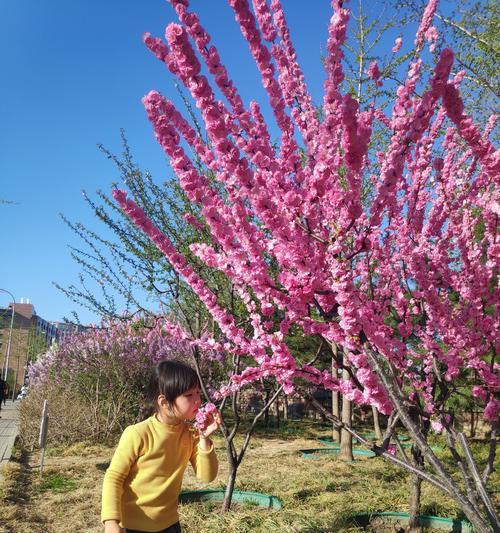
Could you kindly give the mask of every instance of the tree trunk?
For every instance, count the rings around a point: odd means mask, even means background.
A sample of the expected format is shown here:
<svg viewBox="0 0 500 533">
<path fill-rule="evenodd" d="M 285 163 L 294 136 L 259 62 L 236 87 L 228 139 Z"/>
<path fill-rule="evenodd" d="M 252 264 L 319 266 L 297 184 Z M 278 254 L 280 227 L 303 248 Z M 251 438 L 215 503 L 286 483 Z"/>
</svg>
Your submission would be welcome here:
<svg viewBox="0 0 500 533">
<path fill-rule="evenodd" d="M 229 470 L 226 487 L 224 498 L 222 506 L 222 512 L 226 512 L 230 510 L 230 506 L 231 506 L 237 472 L 238 467 L 234 458 L 231 455 L 228 462 L 229 466 Z"/>
<path fill-rule="evenodd" d="M 422 483 L 421 479 L 412 474 L 410 484 L 410 497 L 409 502 L 410 506 L 409 511 L 410 516 L 409 520 L 408 533 L 421 533 L 422 529 L 419 522 L 420 506 L 421 484 Z"/>
<path fill-rule="evenodd" d="M 332 392 L 332 414 L 340 420 L 340 392 Z M 332 440 L 335 442 L 340 442 L 340 429 L 332 424 Z"/>
<path fill-rule="evenodd" d="M 339 420 L 341 416 L 340 411 L 340 393 L 338 392 L 332 391 L 332 414 Z M 340 443 L 340 429 L 333 424 L 332 425 L 332 438 L 333 442 Z M 332 378 L 337 379 L 338 375 L 337 370 L 336 363 L 334 358 L 332 358 Z M 332 346 L 332 351 L 336 357 L 338 353 L 336 344 Z"/>
<path fill-rule="evenodd" d="M 269 407 L 266 407 L 264 411 L 264 423 L 267 428 L 269 425 Z M 269 401 L 270 397 L 270 391 L 267 389 L 266 388 L 265 395 L 265 405 L 267 405 Z"/>
<path fill-rule="evenodd" d="M 340 446 L 339 459 L 346 461 L 353 461 L 352 440 L 352 435 L 344 429 L 341 430 Z M 350 427 L 352 424 L 352 403 L 343 396 L 342 399 L 342 422 Z M 343 372 L 343 379 L 347 380 L 350 379 L 349 373 L 345 370 Z"/>
<path fill-rule="evenodd" d="M 475 429 L 475 421 L 474 410 L 475 409 L 471 408 L 470 415 L 470 432 L 469 437 L 471 438 L 475 437 L 476 432 Z"/>
<path fill-rule="evenodd" d="M 284 394 L 283 401 L 283 418 L 284 422 L 287 422 L 288 420 L 288 397 L 285 395 Z"/>
<path fill-rule="evenodd" d="M 373 419 L 374 425 L 374 429 L 375 435 L 377 440 L 381 440 L 383 436 L 381 431 L 378 411 L 375 406 L 372 406 Z"/>
<path fill-rule="evenodd" d="M 421 486 L 422 480 L 415 475 L 411 475 L 410 486 L 409 509 L 409 520 L 408 533 L 422 533 L 422 528 L 419 520 L 420 510 Z M 419 449 L 415 445 L 412 448 L 412 456 L 414 465 L 420 468 L 423 468 L 424 458 Z"/>
<path fill-rule="evenodd" d="M 280 426 L 280 410 L 279 399 L 278 397 L 275 401 L 274 405 L 275 409 L 275 415 L 274 426 L 275 428 L 279 428 Z"/>
</svg>

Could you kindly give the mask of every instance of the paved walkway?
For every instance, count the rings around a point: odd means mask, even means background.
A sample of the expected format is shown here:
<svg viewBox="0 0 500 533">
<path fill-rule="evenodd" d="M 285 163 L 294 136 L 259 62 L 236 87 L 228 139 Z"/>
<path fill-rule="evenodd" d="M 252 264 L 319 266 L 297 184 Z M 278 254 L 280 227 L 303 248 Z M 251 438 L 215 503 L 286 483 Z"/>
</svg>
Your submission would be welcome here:
<svg viewBox="0 0 500 533">
<path fill-rule="evenodd" d="M 0 480 L 1 478 L 1 469 L 10 459 L 16 436 L 18 435 L 18 412 L 19 400 L 16 401 L 8 400 L 5 406 L 3 404 L 0 413 Z"/>
</svg>

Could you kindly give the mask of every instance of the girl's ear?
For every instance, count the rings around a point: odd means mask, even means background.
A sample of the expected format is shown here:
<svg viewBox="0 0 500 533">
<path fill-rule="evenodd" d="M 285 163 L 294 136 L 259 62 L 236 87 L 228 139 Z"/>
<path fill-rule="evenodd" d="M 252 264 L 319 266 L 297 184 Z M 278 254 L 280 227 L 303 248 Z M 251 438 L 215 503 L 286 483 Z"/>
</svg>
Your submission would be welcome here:
<svg viewBox="0 0 500 533">
<path fill-rule="evenodd" d="M 161 394 L 157 397 L 156 401 L 158 409 L 159 408 L 168 408 L 169 406 L 169 404 L 166 398 L 163 394 Z"/>
</svg>

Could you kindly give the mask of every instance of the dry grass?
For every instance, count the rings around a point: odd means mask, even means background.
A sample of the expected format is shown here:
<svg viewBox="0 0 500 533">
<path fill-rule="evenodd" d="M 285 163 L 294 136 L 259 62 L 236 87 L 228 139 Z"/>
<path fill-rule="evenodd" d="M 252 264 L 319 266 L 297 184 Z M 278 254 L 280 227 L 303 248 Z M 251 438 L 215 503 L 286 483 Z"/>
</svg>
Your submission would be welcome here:
<svg viewBox="0 0 500 533">
<path fill-rule="evenodd" d="M 310 438 L 293 438 L 292 434 L 270 432 L 255 437 L 240 468 L 237 484 L 237 489 L 257 491 L 278 496 L 284 503 L 283 509 L 270 511 L 244 504 L 222 516 L 211 503 L 180 505 L 181 522 L 185 533 L 241 533 L 255 531 L 274 533 L 352 532 L 361 530 L 346 525 L 345 517 L 355 512 L 396 510 L 407 511 L 407 475 L 379 459 L 361 458 L 354 463 L 344 463 L 332 456 L 320 456 L 316 459 L 307 459 L 300 456 L 299 449 L 317 447 L 317 441 Z M 37 467 L 40 459 L 38 452 L 30 454 L 20 449 L 16 450 L 14 460 L 4 471 L 5 480 L 0 490 L 0 533 L 65 533 L 75 531 L 83 533 L 103 532 L 99 522 L 100 502 L 100 489 L 104 473 L 112 454 L 112 448 L 81 443 L 65 448 L 54 448 L 46 455 L 44 473 L 40 478 Z M 460 518 L 460 510 L 450 501 L 431 487 L 424 485 L 422 501 L 423 513 Z M 224 487 L 227 469 L 223 444 L 219 441 L 220 474 L 210 488 Z M 203 487 L 188 468 L 183 487 L 191 489 Z M 326 430 L 308 429 L 303 435 L 311 436 L 326 435 Z"/>
<path fill-rule="evenodd" d="M 38 441 L 40 418 L 45 398 L 50 406 L 50 429 L 48 433 L 48 446 L 63 443 L 67 445 L 80 441 L 93 435 L 103 436 L 99 428 L 106 427 L 106 421 L 103 416 L 99 416 L 98 411 L 91 409 L 88 403 L 84 401 L 70 389 L 63 387 L 34 387 L 30 393 L 19 405 L 19 426 L 23 444 L 27 447 L 35 446 Z"/>
</svg>

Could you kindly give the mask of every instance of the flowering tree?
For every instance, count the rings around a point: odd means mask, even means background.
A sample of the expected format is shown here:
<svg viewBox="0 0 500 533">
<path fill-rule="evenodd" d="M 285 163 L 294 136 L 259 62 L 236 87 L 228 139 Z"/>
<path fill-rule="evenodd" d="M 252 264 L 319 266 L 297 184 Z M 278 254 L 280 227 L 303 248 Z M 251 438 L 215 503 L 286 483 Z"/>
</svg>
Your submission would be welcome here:
<svg viewBox="0 0 500 533">
<path fill-rule="evenodd" d="M 354 402 L 370 404 L 391 417 L 386 440 L 376 452 L 436 486 L 453 498 L 479 532 L 499 525 L 484 483 L 489 475 L 480 476 L 463 434 L 456 429 L 451 403 L 460 379 L 468 384 L 484 405 L 484 418 L 493 423 L 493 438 L 500 408 L 496 355 L 498 322 L 495 314 L 498 244 L 496 240 L 498 221 L 494 184 L 500 161 L 488 137 L 496 119 L 482 132 L 465 113 L 459 91 L 462 73 L 451 74 L 454 53 L 444 48 L 426 87 L 423 83 L 420 53 L 427 40 L 434 48 L 438 36 L 432 23 L 437 1 L 429 1 L 415 39 L 415 48 L 405 81 L 397 89 L 391 114 L 387 115 L 374 102 L 362 109 L 352 94 L 342 92 L 342 50 L 349 14 L 339 1 L 332 1 L 334 13 L 329 23 L 323 100 L 320 115 L 313 105 L 295 53 L 280 1 L 253 0 L 253 13 L 246 0 L 228 0 L 257 65 L 280 133 L 279 148 L 272 146 L 270 133 L 257 102 L 245 107 L 206 31 L 185 0 L 171 0 L 182 24 L 168 24 L 166 42 L 146 34 L 145 43 L 190 92 L 202 115 L 208 140 L 204 141 L 168 99 L 153 90 L 143 100 L 156 135 L 190 201 L 198 205 L 211 234 L 213 245 L 193 244 L 190 249 L 207 265 L 229 276 L 250 317 L 243 328 L 180 253 L 124 191 L 114 190 L 114 196 L 128 216 L 149 236 L 208 308 L 224 337 L 224 349 L 235 355 L 250 355 L 257 362 L 233 376 L 231 385 L 218 391 L 222 397 L 265 375 L 273 375 L 289 393 L 298 377 L 338 392 Z M 313 365 L 297 364 L 284 339 L 292 324 L 308 336 L 319 336 L 341 357 L 346 373 L 341 379 Z M 458 483 L 427 443 L 426 432 L 430 423 L 443 428 L 463 481 Z M 410 433 L 420 461 L 391 456 L 387 449 L 395 420 L 400 420 Z M 391 140 L 383 152 L 370 152 L 370 142 L 375 123 L 388 131 Z M 220 99 L 201 70 L 200 57 L 214 79 Z M 362 184 L 368 181 L 373 186 L 368 204 L 362 202 Z M 376 62 L 368 70 L 375 84 L 382 83 Z M 185 149 L 189 146 L 202 166 L 193 163 Z"/>
<path fill-rule="evenodd" d="M 227 357 L 223 344 L 215 341 L 219 336 L 218 328 L 199 299 L 144 234 L 116 206 L 104 193 L 99 191 L 100 205 L 85 195 L 85 199 L 95 214 L 108 228 L 114 238 L 105 237 L 79 223 L 66 222 L 87 245 L 87 250 L 73 249 L 73 257 L 82 267 L 82 287 L 59 288 L 74 301 L 91 308 L 113 324 L 113 328 L 126 333 L 131 317 L 144 316 L 147 324 L 156 323 L 156 327 L 168 328 L 168 336 L 182 347 L 182 355 L 192 365 L 196 366 L 205 397 L 210 401 L 212 392 L 228 381 L 228 377 L 249 364 L 240 357 Z M 119 158 L 101 147 L 104 152 L 117 166 L 135 201 L 184 255 L 185 259 L 211 290 L 216 291 L 218 300 L 240 321 L 247 320 L 247 310 L 235 297 L 232 283 L 225 274 L 208 268 L 190 252 L 189 245 L 194 242 L 211 243 L 210 234 L 199 215 L 197 206 L 191 205 L 178 185 L 171 180 L 161 186 L 156 185 L 150 174 L 142 172 L 133 160 L 122 131 L 123 157 Z M 262 401 L 256 412 L 242 425 L 245 406 L 245 396 L 236 390 L 222 400 L 220 404 L 222 422 L 221 427 L 227 452 L 228 474 L 223 509 L 230 508 L 238 470 L 259 420 L 267 415 L 269 408 L 277 398 L 281 389 L 278 384 L 270 395 L 259 393 L 260 382 L 246 391 L 261 396 Z M 129 393 L 126 423 L 130 423 L 134 418 L 133 412 L 139 400 L 140 386 L 134 386 L 123 389 Z M 148 303 L 156 300 L 169 320 L 158 321 L 158 316 L 152 311 L 144 308 L 138 295 L 149 294 Z M 96 281 L 101 293 L 100 298 L 84 280 L 83 274 L 87 281 Z M 152 365 L 151 352 L 152 347 L 148 347 L 143 355 L 149 363 L 148 368 Z M 115 358 L 118 353 L 101 351 L 99 357 Z M 66 373 L 73 381 L 80 371 Z M 42 371 L 53 356 L 49 356 L 41 364 Z M 125 301 L 125 309 L 119 312 L 119 300 Z M 275 380 L 271 377 L 265 381 L 275 386 Z M 101 333 L 113 337 L 114 331 Z M 238 436 L 242 437 L 241 443 L 236 442 Z M 34 366 L 33 375 L 38 371 Z"/>
<path fill-rule="evenodd" d="M 36 407 L 29 402 L 35 402 L 39 399 L 36 393 L 39 389 L 44 393 L 68 392 L 71 405 L 66 405 L 67 417 L 72 418 L 75 414 L 72 405 L 78 405 L 77 424 L 80 431 L 74 432 L 73 420 L 58 421 L 57 438 L 62 441 L 85 439 L 107 441 L 140 415 L 139 406 L 152 369 L 157 362 L 172 358 L 188 360 L 190 353 L 189 344 L 178 336 L 174 335 L 168 322 L 161 320 L 146 323 L 142 318 L 127 322 L 110 321 L 99 328 L 91 328 L 84 332 L 76 333 L 65 338 L 60 344 L 39 357 L 28 369 L 30 392 L 27 403 L 23 403 L 23 411 L 30 411 Z"/>
</svg>

